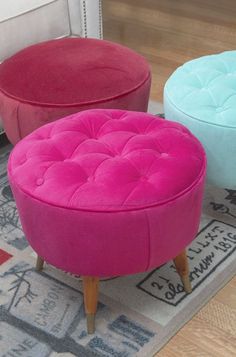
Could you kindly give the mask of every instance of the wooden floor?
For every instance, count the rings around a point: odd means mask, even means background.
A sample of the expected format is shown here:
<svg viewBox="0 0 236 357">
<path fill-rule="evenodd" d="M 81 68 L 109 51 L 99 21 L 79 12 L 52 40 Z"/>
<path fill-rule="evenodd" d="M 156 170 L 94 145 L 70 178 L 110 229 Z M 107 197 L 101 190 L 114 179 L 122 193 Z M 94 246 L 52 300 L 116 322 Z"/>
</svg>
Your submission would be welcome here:
<svg viewBox="0 0 236 357">
<path fill-rule="evenodd" d="M 162 101 L 163 86 L 170 74 L 180 65 L 186 61 L 204 55 L 227 50 L 236 49 L 236 0 L 103 0 L 104 38 L 118 42 L 136 50 L 147 58 L 151 64 L 153 76 L 151 99 L 158 101 Z M 234 278 L 189 322 L 184 326 L 156 356 L 163 357 L 236 357 L 236 278 Z"/>
<path fill-rule="evenodd" d="M 103 0 L 104 38 L 118 42 L 136 50 L 147 58 L 151 64 L 153 76 L 153 82 L 151 96 L 153 100 L 162 101 L 163 86 L 170 74 L 180 65 L 186 61 L 200 56 L 232 49 L 236 49 L 236 0 Z"/>
</svg>

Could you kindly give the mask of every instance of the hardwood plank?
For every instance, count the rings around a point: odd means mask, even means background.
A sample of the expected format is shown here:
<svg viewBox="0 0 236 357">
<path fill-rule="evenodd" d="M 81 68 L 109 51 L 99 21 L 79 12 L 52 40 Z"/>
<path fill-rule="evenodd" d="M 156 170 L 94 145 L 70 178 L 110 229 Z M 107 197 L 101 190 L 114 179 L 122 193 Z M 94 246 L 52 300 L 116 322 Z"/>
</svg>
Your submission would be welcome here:
<svg viewBox="0 0 236 357">
<path fill-rule="evenodd" d="M 226 304 L 221 302 L 218 302 L 217 299 L 213 299 L 209 304 L 202 309 L 200 311 L 197 316 L 199 320 L 206 322 L 212 326 L 221 329 L 221 330 L 234 336 L 236 332 L 236 310 L 230 307 Z"/>
<path fill-rule="evenodd" d="M 230 39 L 234 44 L 235 19 L 230 21 L 222 21 L 222 13 L 218 12 L 218 16 L 221 16 L 221 21 L 217 21 L 220 17 L 198 16 L 197 11 L 201 10 L 201 14 L 206 15 L 206 13 L 212 14 L 212 10 L 208 12 L 205 12 L 206 9 L 196 6 L 197 7 L 186 12 L 186 7 L 181 9 L 181 1 L 173 3 L 175 6 L 172 8 L 157 6 L 155 10 L 146 7 L 140 7 L 136 6 L 135 11 L 135 17 L 134 15 L 133 6 L 129 2 L 120 4 L 117 0 L 112 7 L 110 17 L 111 15 L 112 20 L 116 19 L 117 13 L 119 10 L 119 19 L 126 22 L 142 25 L 148 26 L 150 28 L 165 30 L 173 32 L 173 29 L 178 30 L 178 35 L 185 34 L 205 38 L 206 31 L 208 35 L 207 37 L 213 40 L 217 40 L 224 41 L 226 33 L 231 35 L 231 37 L 226 39 L 228 43 Z"/>
<path fill-rule="evenodd" d="M 228 286 L 224 287 L 220 292 L 219 291 L 215 298 L 216 301 L 225 305 L 226 305 L 232 309 L 234 309 L 236 312 L 236 277 L 230 281 L 227 285 Z M 235 333 L 236 335 L 236 330 Z"/>
<path fill-rule="evenodd" d="M 201 346 L 195 344 L 190 340 L 187 339 L 179 334 L 177 334 L 177 335 L 173 337 L 169 343 L 158 353 L 157 352 L 156 357 L 175 357 L 179 356 L 184 357 L 214 357 L 214 354 L 209 353 L 209 351 L 205 351 Z"/>
<path fill-rule="evenodd" d="M 214 355 L 216 357 L 231 357 L 236 355 L 236 338 L 219 328 L 212 325 L 205 321 L 203 322 L 197 315 L 195 318 L 188 322 L 187 327 L 181 330 L 180 331 L 180 335 L 183 336 L 190 341 L 194 341 L 194 345 L 200 346 L 209 353 Z"/>
<path fill-rule="evenodd" d="M 153 84 L 151 92 L 151 99 L 155 100 L 162 101 L 163 87 L 170 74 L 179 66 L 183 63 L 191 59 L 204 55 L 219 52 L 236 48 L 236 1 L 232 0 L 177 0 L 134 0 L 103 0 L 104 38 L 121 43 L 139 52 L 147 58 L 151 64 L 153 73 Z"/>
</svg>

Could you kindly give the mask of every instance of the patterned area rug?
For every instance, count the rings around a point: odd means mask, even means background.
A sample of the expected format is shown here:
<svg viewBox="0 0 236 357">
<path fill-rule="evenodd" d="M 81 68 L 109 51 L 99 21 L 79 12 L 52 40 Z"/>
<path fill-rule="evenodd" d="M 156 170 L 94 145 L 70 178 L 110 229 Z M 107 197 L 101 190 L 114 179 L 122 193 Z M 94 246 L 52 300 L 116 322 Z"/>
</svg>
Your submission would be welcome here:
<svg viewBox="0 0 236 357">
<path fill-rule="evenodd" d="M 100 288 L 101 292 L 96 324 L 96 335 L 87 335 L 83 304 L 82 288 L 80 279 L 55 269 L 51 265 L 46 265 L 44 271 L 39 273 L 34 270 L 35 256 L 28 244 L 22 231 L 15 204 L 7 179 L 6 166 L 10 145 L 0 155 L 0 352 L 0 356 L 16 357 L 21 356 L 29 357 L 80 356 L 87 357 L 91 356 L 116 357 L 151 356 L 156 352 L 235 274 L 236 268 L 235 260 L 236 238 L 236 191 L 228 190 L 219 190 L 207 186 L 205 197 L 204 207 L 199 234 L 188 250 L 191 271 L 190 276 L 194 293 L 186 295 L 172 262 L 149 272 L 141 274 L 102 281 Z"/>
</svg>

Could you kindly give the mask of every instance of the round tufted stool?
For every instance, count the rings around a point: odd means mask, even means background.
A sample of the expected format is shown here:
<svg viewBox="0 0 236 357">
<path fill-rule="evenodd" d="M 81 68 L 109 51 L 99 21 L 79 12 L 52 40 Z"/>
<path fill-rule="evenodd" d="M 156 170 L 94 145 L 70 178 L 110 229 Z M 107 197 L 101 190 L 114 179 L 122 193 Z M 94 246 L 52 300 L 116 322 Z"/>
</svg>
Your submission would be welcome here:
<svg viewBox="0 0 236 357">
<path fill-rule="evenodd" d="M 173 258 L 186 290 L 191 291 L 188 275 L 188 267 L 185 248 L 194 238 L 197 232 L 200 218 L 206 162 L 203 148 L 196 138 L 181 125 L 144 113 L 115 110 L 90 110 L 76 114 L 41 127 L 18 143 L 11 154 L 8 166 L 9 178 L 25 234 L 32 247 L 39 255 L 37 268 L 41 270 L 44 260 L 56 267 L 72 273 L 82 275 L 84 282 L 85 306 L 88 318 L 88 332 L 94 332 L 94 319 L 97 303 L 98 279 L 104 276 L 115 276 L 143 272 L 158 266 Z"/>
<path fill-rule="evenodd" d="M 192 132 L 202 143 L 206 151 L 208 159 L 208 177 L 209 183 L 225 188 L 236 189 L 236 51 L 229 51 L 218 54 L 206 56 L 187 62 L 173 73 L 166 83 L 164 93 L 164 102 L 165 114 L 167 118 L 181 123 L 188 127 Z"/>
<path fill-rule="evenodd" d="M 10 141 L 14 144 L 37 128 L 47 123 L 79 111 L 92 108 L 112 108 L 142 111 L 146 112 L 148 104 L 151 79 L 149 66 L 144 58 L 128 48 L 111 42 L 94 39 L 72 38 L 53 40 L 34 45 L 22 50 L 4 62 L 0 66 L 0 112 L 6 133 Z"/>
</svg>

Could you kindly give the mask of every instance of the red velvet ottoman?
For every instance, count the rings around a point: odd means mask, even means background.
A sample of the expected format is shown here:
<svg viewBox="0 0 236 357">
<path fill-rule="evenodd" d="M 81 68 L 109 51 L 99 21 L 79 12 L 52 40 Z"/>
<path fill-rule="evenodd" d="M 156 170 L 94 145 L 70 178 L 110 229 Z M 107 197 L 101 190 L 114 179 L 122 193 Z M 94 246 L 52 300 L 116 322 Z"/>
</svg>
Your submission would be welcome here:
<svg viewBox="0 0 236 357">
<path fill-rule="evenodd" d="M 0 66 L 0 112 L 8 138 L 14 144 L 31 132 L 44 124 L 73 113 L 90 108 L 112 108 L 142 111 L 147 111 L 151 79 L 149 66 L 144 58 L 128 48 L 107 41 L 92 39 L 67 38 L 65 39 L 53 40 L 34 45 L 22 50 L 4 62 Z"/>
<path fill-rule="evenodd" d="M 194 239 L 199 225 L 206 167 L 205 153 L 201 145 L 195 137 L 181 125 L 144 113 L 130 112 L 118 110 L 88 110 L 43 126 L 19 142 L 14 148 L 9 161 L 9 177 L 24 231 L 29 242 L 39 256 L 37 268 L 42 269 L 44 259 L 49 263 L 63 270 L 83 276 L 86 312 L 88 317 L 88 332 L 94 332 L 94 317 L 96 312 L 99 277 L 132 274 L 155 268 L 173 258 L 187 292 L 191 292 L 185 248 Z"/>
</svg>

